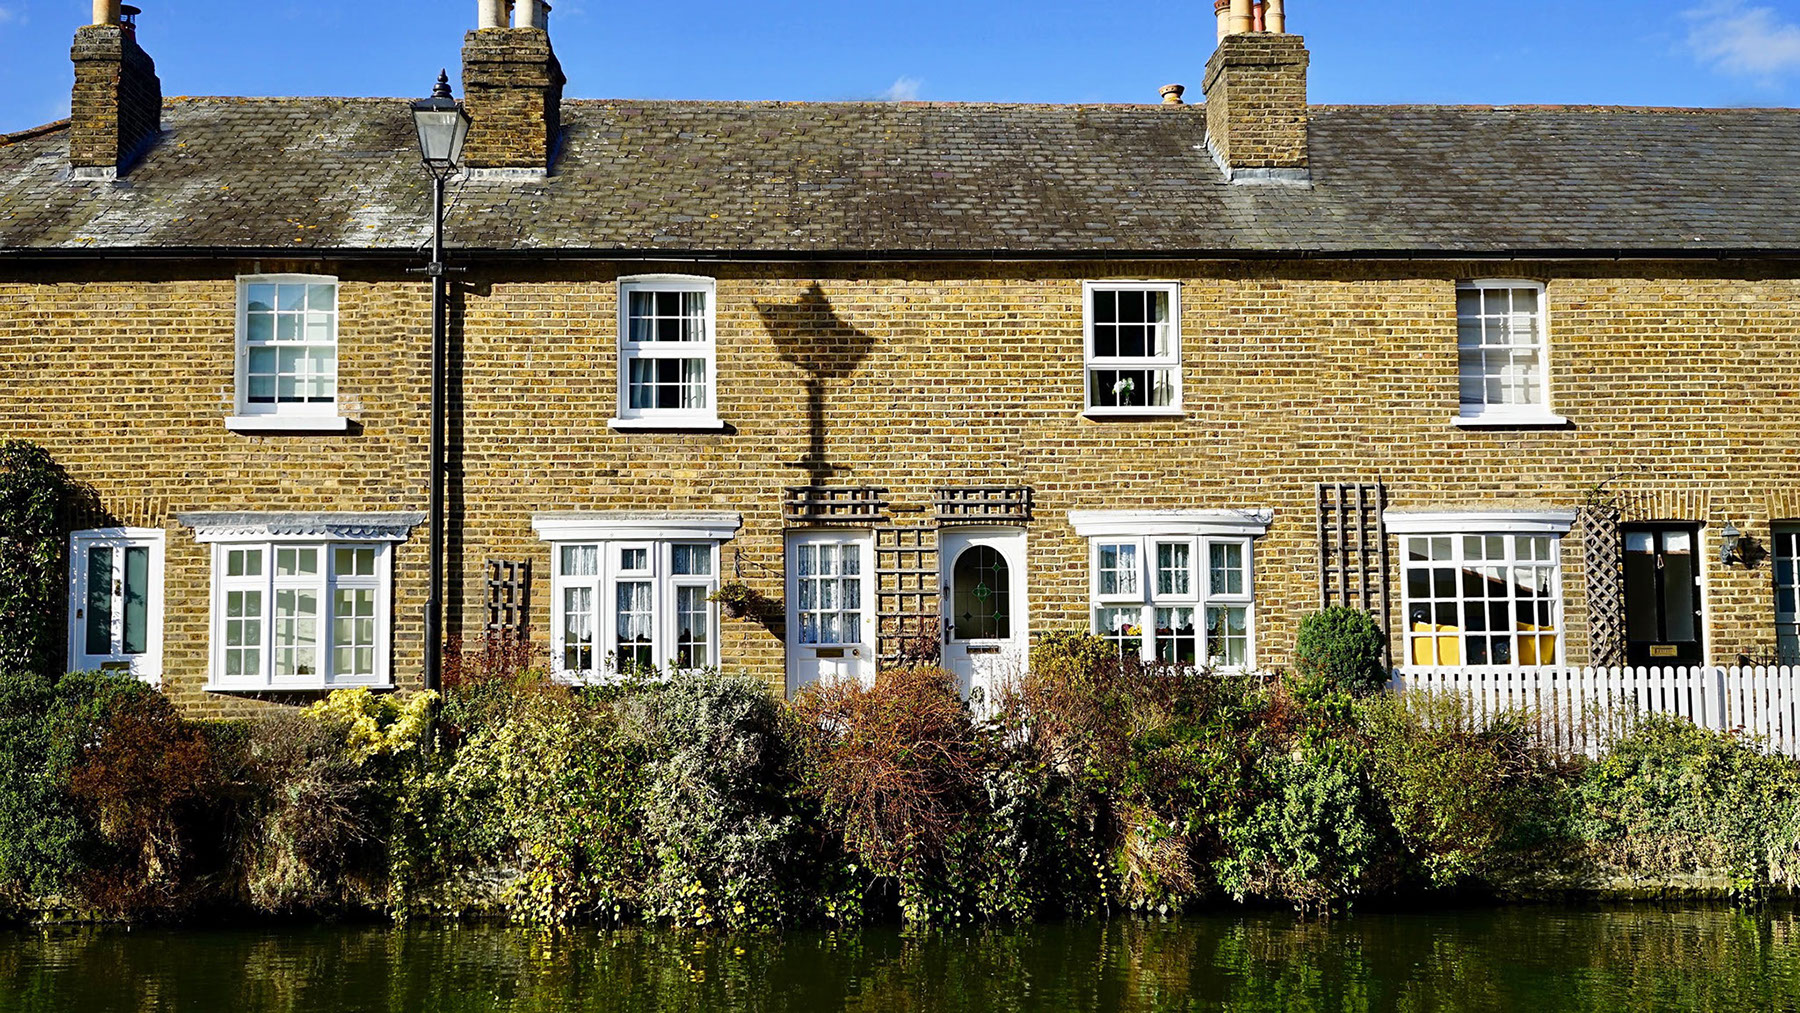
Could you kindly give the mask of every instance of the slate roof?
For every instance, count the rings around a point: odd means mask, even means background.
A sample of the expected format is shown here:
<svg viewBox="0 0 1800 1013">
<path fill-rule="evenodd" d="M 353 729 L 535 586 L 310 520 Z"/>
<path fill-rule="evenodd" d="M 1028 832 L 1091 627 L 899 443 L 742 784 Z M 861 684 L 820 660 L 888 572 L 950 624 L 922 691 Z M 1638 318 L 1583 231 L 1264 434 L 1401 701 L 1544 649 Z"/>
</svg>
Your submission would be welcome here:
<svg viewBox="0 0 1800 1013">
<path fill-rule="evenodd" d="M 547 179 L 454 182 L 448 233 L 451 246 L 534 255 L 899 256 L 1287 256 L 1607 253 L 1709 255 L 1800 251 L 1800 110 L 1684 110 L 1576 107 L 1314 107 L 1311 187 L 1228 185 L 1205 150 L 1203 107 L 885 103 L 757 103 L 573 100 L 563 106 L 567 132 L 556 172 Z M 0 256 L 55 251 L 406 251 L 426 241 L 430 191 L 418 163 L 406 99 L 188 98 L 168 101 L 162 139 L 119 183 L 69 180 L 66 126 L 0 138 Z"/>
</svg>

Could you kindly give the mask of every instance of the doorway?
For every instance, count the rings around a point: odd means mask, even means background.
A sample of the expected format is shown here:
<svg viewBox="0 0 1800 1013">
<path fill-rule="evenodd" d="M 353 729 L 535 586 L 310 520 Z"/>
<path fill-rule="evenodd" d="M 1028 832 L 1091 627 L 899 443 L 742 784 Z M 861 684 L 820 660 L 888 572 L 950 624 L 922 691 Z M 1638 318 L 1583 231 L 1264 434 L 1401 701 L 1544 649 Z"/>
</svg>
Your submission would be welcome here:
<svg viewBox="0 0 1800 1013">
<path fill-rule="evenodd" d="M 1627 664 L 1634 666 L 1685 666 L 1702 664 L 1704 658 L 1699 527 L 1691 523 L 1627 525 L 1624 529 L 1624 558 L 1627 641 Z"/>
<path fill-rule="evenodd" d="M 998 691 L 1024 673 L 1028 654 L 1026 541 L 1023 529 L 964 529 L 942 532 L 940 546 L 945 668 L 957 678 L 960 690 L 967 698 L 979 691 L 983 705 L 992 707 Z"/>
</svg>

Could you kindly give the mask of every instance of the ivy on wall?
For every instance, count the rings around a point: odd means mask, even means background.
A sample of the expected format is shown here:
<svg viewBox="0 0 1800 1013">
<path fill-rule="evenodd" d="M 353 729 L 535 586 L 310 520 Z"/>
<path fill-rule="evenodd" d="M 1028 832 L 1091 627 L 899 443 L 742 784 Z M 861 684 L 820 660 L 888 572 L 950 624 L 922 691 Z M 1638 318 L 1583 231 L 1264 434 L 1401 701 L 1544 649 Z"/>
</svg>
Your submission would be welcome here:
<svg viewBox="0 0 1800 1013">
<path fill-rule="evenodd" d="M 67 521 L 77 490 L 67 475 L 43 448 L 23 440 L 0 441 L 0 672 L 51 674 L 63 665 L 61 629 L 64 609 L 64 561 Z"/>
</svg>

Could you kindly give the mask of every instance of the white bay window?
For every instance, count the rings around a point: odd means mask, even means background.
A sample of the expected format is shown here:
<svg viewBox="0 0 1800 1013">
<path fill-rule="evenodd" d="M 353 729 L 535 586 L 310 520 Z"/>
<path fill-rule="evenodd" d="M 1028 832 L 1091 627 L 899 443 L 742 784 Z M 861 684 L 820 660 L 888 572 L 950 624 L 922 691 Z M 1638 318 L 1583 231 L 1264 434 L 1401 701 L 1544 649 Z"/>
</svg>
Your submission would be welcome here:
<svg viewBox="0 0 1800 1013">
<path fill-rule="evenodd" d="M 293 691 L 392 686 L 393 544 L 404 540 L 424 516 L 407 514 L 188 514 L 178 518 L 212 549 L 211 637 L 209 689 L 217 691 Z"/>
<path fill-rule="evenodd" d="M 683 670 L 717 669 L 720 665 L 718 608 L 709 598 L 719 588 L 722 543 L 732 537 L 740 524 L 736 514 L 644 514 L 626 513 L 541 515 L 533 522 L 541 537 L 553 543 L 552 658 L 559 679 L 592 683 L 623 674 L 652 674 Z"/>
<path fill-rule="evenodd" d="M 1121 653 L 1144 662 L 1210 669 L 1245 670 L 1255 667 L 1254 619 L 1255 615 L 1252 564 L 1254 540 L 1267 530 L 1270 515 L 1264 511 L 1157 511 L 1077 512 L 1070 515 L 1077 532 L 1089 540 L 1093 633 L 1118 645 Z"/>
<path fill-rule="evenodd" d="M 1564 647 L 1560 544 L 1575 520 L 1573 511 L 1453 513 L 1388 512 L 1384 517 L 1388 530 L 1399 537 L 1402 555 L 1403 607 L 1406 620 L 1403 663 L 1412 667 L 1494 668 L 1561 665 Z"/>
</svg>

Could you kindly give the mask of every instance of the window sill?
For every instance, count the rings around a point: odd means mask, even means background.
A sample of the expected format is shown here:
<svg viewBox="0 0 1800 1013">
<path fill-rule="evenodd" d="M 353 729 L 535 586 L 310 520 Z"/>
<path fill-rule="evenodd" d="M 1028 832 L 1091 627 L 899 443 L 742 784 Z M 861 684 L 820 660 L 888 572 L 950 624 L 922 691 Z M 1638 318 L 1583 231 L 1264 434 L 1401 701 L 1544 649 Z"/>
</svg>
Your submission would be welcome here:
<svg viewBox="0 0 1800 1013">
<path fill-rule="evenodd" d="M 348 432 L 352 420 L 339 416 L 315 416 L 236 415 L 225 418 L 225 425 L 228 430 L 239 433 L 337 433 Z"/>
<path fill-rule="evenodd" d="M 209 682 L 201 688 L 208 693 L 238 695 L 301 694 L 325 694 L 341 689 L 366 689 L 378 692 L 390 691 L 396 688 L 392 682 L 342 682 L 329 684 L 321 683 L 299 683 L 280 685 L 265 684 L 253 685 L 232 685 Z"/>
<path fill-rule="evenodd" d="M 615 418 L 608 420 L 607 426 L 614 431 L 672 431 L 723 432 L 728 428 L 724 421 L 715 417 L 676 419 L 643 418 L 627 419 Z"/>
<path fill-rule="evenodd" d="M 1078 413 L 1078 417 L 1095 421 L 1112 421 L 1185 419 L 1187 414 L 1182 408 L 1154 409 L 1138 409 L 1134 410 L 1122 409 L 1090 408 Z"/>
<path fill-rule="evenodd" d="M 1452 420 L 1453 427 L 1465 429 L 1536 429 L 1570 428 L 1573 424 L 1568 418 L 1558 415 L 1546 413 L 1509 415 L 1492 414 L 1473 416 L 1460 416 Z"/>
</svg>

